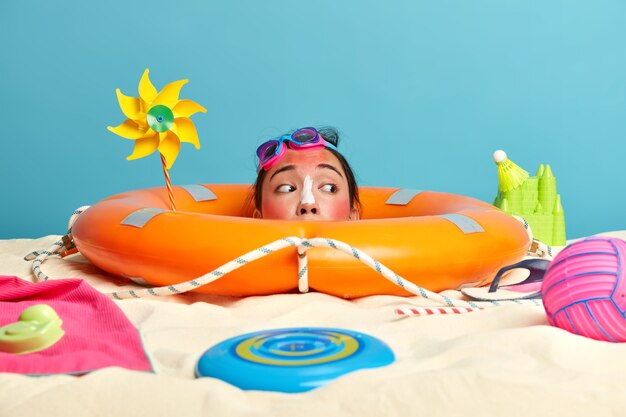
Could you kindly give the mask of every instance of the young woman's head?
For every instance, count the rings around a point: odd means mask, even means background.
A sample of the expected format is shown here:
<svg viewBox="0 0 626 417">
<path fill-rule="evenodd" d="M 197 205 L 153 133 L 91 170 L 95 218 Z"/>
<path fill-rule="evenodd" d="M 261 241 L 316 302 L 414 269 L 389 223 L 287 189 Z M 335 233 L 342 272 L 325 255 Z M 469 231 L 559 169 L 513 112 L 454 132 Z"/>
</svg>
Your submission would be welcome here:
<svg viewBox="0 0 626 417">
<path fill-rule="evenodd" d="M 359 218 L 360 205 L 357 185 L 352 171 L 347 161 L 337 150 L 339 136 L 336 130 L 327 128 L 317 130 L 313 128 L 303 128 L 264 143 L 256 150 L 259 163 L 259 170 L 254 189 L 254 198 L 255 206 L 254 217 L 268 219 L 301 220 L 355 220 Z"/>
</svg>

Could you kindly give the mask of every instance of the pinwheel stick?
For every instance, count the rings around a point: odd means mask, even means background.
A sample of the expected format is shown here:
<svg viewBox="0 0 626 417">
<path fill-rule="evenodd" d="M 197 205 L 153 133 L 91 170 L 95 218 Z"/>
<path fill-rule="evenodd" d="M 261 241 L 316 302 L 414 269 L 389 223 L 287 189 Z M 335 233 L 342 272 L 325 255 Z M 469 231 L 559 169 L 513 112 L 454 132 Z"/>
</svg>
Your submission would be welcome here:
<svg viewBox="0 0 626 417">
<path fill-rule="evenodd" d="M 168 194 L 172 211 L 176 211 L 176 208 L 172 189 L 171 182 L 169 174 L 165 157 L 161 153 L 160 155 L 161 161 L 165 178 Z"/>
</svg>

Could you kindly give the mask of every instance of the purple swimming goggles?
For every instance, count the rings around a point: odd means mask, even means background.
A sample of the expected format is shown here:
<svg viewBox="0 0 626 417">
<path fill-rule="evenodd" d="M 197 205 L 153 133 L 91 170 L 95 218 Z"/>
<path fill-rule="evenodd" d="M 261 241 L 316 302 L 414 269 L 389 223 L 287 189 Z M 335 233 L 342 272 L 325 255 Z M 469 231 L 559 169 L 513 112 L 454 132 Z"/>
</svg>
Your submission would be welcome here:
<svg viewBox="0 0 626 417">
<path fill-rule="evenodd" d="M 258 171 L 271 169 L 274 165 L 280 161 L 286 152 L 287 147 L 294 150 L 311 150 L 329 148 L 337 151 L 336 146 L 324 139 L 315 128 L 309 127 L 299 129 L 288 135 L 285 135 L 278 139 L 269 140 L 258 147 L 256 152 L 259 159 L 259 164 Z"/>
</svg>

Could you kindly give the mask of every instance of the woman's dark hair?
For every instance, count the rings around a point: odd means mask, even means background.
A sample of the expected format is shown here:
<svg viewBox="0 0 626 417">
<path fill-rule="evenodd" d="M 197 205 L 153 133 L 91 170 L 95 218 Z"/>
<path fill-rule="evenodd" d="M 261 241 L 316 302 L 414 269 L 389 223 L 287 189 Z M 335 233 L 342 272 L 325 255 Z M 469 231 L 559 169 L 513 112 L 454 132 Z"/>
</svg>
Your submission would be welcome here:
<svg viewBox="0 0 626 417">
<path fill-rule="evenodd" d="M 349 191 L 349 197 L 351 204 L 351 208 L 356 208 L 360 213 L 361 205 L 359 197 L 358 188 L 354 174 L 349 164 L 343 155 L 334 149 L 326 148 L 326 150 L 332 153 L 339 161 L 342 168 L 345 173 Z M 267 172 L 264 170 L 260 170 L 253 186 L 253 196 L 255 208 L 260 211 L 262 206 L 262 185 Z M 316 129 L 318 132 L 325 140 L 338 147 L 339 143 L 339 133 L 335 128 L 329 127 L 324 127 Z"/>
</svg>

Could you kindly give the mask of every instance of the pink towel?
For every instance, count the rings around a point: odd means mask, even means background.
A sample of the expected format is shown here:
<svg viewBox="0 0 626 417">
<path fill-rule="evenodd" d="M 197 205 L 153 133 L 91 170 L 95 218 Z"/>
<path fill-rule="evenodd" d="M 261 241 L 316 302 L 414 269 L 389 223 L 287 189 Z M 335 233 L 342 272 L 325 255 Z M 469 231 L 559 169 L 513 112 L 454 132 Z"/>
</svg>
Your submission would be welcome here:
<svg viewBox="0 0 626 417">
<path fill-rule="evenodd" d="M 0 327 L 17 321 L 22 311 L 32 305 L 39 304 L 47 304 L 55 310 L 63 322 L 62 327 L 65 334 L 58 342 L 46 349 L 33 353 L 18 355 L 0 352 L 0 372 L 9 372 L 33 375 L 60 374 L 82 374 L 98 369 L 111 366 L 122 367 L 134 370 L 153 371 L 150 362 L 143 348 L 139 333 L 114 302 L 80 279 L 68 279 L 52 280 L 39 283 L 31 283 L 13 276 L 0 276 Z"/>
</svg>

